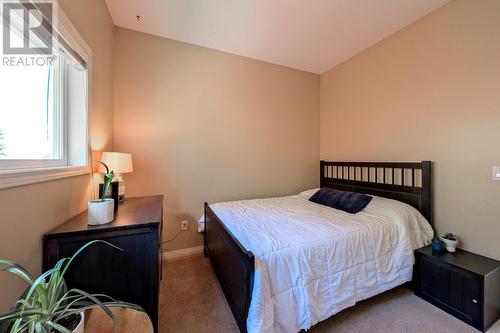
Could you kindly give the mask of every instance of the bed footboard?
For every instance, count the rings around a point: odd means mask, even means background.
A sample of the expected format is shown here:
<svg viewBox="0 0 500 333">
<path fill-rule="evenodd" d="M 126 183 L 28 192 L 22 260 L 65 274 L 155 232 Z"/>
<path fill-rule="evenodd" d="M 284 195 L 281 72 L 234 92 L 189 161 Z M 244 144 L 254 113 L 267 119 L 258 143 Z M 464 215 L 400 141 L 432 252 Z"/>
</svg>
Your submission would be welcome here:
<svg viewBox="0 0 500 333">
<path fill-rule="evenodd" d="M 230 307 L 240 329 L 243 333 L 247 331 L 246 322 L 250 305 L 253 286 L 254 270 L 254 257 L 252 252 L 246 250 L 224 225 L 206 202 L 205 205 L 205 221 L 204 246 L 205 256 L 209 257 L 217 277 Z"/>
</svg>

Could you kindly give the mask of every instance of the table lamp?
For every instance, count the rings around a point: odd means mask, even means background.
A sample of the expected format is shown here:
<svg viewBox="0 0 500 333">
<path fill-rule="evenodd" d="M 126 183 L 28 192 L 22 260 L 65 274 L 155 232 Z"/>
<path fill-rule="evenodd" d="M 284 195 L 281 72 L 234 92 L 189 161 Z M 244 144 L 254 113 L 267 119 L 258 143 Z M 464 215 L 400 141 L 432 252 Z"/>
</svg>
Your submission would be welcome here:
<svg viewBox="0 0 500 333">
<path fill-rule="evenodd" d="M 123 176 L 124 173 L 128 173 L 133 172 L 132 155 L 127 153 L 113 152 L 103 152 L 101 159 L 101 161 L 107 165 L 111 171 L 113 171 L 115 175 L 113 181 L 118 181 L 118 197 L 120 202 L 124 200 L 125 196 L 125 182 Z"/>
</svg>

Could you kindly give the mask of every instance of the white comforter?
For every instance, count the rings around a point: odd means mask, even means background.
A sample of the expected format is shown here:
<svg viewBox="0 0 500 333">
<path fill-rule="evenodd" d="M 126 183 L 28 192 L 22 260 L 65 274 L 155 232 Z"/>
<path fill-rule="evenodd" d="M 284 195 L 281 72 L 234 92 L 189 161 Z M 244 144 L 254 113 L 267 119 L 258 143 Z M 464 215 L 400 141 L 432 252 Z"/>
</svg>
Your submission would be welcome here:
<svg viewBox="0 0 500 333">
<path fill-rule="evenodd" d="M 414 208 L 398 201 L 375 197 L 363 211 L 355 215 L 310 202 L 309 197 L 317 190 L 310 190 L 297 195 L 277 198 L 239 201 L 212 204 L 211 208 L 247 250 L 252 251 L 255 256 L 255 278 L 251 304 L 247 322 L 248 332 L 295 332 L 305 329 L 358 302 L 411 280 L 414 261 L 413 250 L 429 244 L 433 236 L 432 228 L 422 215 Z"/>
</svg>

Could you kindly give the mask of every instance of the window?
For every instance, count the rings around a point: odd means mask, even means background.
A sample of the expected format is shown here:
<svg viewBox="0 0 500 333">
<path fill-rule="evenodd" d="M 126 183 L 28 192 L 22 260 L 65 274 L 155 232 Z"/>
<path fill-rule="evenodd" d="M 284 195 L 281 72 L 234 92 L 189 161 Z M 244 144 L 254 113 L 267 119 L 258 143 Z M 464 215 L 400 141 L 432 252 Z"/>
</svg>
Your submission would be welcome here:
<svg viewBox="0 0 500 333">
<path fill-rule="evenodd" d="M 49 12 L 45 9 L 37 8 L 35 2 L 30 14 L 30 26 L 41 26 L 51 39 L 50 52 L 29 54 L 4 54 L 0 66 L 0 188 L 84 173 L 89 171 L 88 124 L 88 79 L 90 51 L 69 21 L 58 8 L 55 2 Z M 34 45 L 38 47 L 44 44 L 43 33 L 30 32 L 28 36 L 23 33 L 23 9 L 10 10 L 9 33 L 9 46 L 16 47 Z M 50 20 L 43 22 L 43 15 L 50 15 Z M 7 30 L 5 21 L 2 28 Z M 49 26 L 43 23 L 51 22 Z M 1 44 L 5 46 L 3 39 Z"/>
</svg>

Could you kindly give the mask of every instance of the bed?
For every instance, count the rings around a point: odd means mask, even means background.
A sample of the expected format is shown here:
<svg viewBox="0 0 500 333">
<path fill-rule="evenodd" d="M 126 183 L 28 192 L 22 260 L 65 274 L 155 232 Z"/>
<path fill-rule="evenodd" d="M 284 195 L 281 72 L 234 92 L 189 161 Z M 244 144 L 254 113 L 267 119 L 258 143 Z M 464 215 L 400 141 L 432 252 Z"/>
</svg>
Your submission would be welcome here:
<svg viewBox="0 0 500 333">
<path fill-rule="evenodd" d="M 415 163 L 349 162 L 320 162 L 320 186 L 372 195 L 373 199 L 363 211 L 357 214 L 350 214 L 310 202 L 309 198 L 317 190 L 311 190 L 287 197 L 238 201 L 205 205 L 204 249 L 211 262 L 241 332 L 295 332 L 305 329 L 358 302 L 412 280 L 414 259 L 412 250 L 429 244 L 433 235 L 431 213 L 431 165 L 429 161 Z"/>
</svg>

